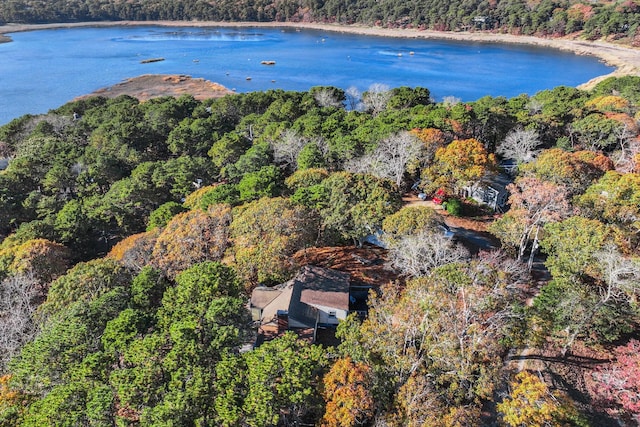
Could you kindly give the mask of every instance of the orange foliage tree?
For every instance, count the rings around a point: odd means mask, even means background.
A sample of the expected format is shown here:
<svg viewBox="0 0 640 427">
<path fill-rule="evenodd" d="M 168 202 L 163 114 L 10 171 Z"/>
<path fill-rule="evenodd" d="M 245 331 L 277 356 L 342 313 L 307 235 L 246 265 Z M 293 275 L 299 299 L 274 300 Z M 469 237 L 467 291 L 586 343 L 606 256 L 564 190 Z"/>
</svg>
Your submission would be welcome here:
<svg viewBox="0 0 640 427">
<path fill-rule="evenodd" d="M 193 264 L 204 261 L 217 261 L 221 260 L 228 245 L 228 234 L 232 216 L 230 207 L 225 205 L 212 205 L 206 212 L 198 209 L 176 215 L 161 232 L 156 241 L 152 254 L 152 264 L 170 277 L 174 277 L 180 272 L 188 268 Z"/>
<path fill-rule="evenodd" d="M 339 359 L 325 376 L 323 381 L 324 385 L 323 393 L 326 403 L 326 410 L 321 424 L 326 427 L 346 427 L 364 425 L 373 417 L 375 405 L 372 393 L 373 378 L 371 368 L 363 363 L 354 363 L 349 356 Z"/>
<path fill-rule="evenodd" d="M 447 142 L 446 136 L 442 130 L 434 128 L 423 128 L 421 129 L 413 129 L 411 132 L 419 138 L 424 144 L 423 148 L 425 157 L 425 161 L 432 161 L 437 149 L 444 147 Z"/>
<path fill-rule="evenodd" d="M 425 170 L 426 175 L 432 183 L 432 188 L 428 190 L 434 190 L 439 187 L 443 187 L 457 193 L 465 186 L 474 185 L 490 171 L 496 170 L 497 166 L 497 162 L 494 154 L 489 154 L 481 142 L 473 138 L 462 140 L 455 140 L 445 147 L 437 149 L 435 155 L 435 161 L 432 166 Z"/>
<path fill-rule="evenodd" d="M 6 426 L 13 425 L 20 425 L 20 421 L 28 406 L 29 401 L 29 397 L 21 392 L 12 388 L 10 384 L 12 376 L 10 375 L 2 375 L 0 378 L 0 425 Z"/>
<path fill-rule="evenodd" d="M 134 270 L 138 271 L 151 262 L 151 255 L 157 239 L 161 230 L 157 228 L 150 231 L 132 235 L 123 239 L 114 246 L 107 255 L 107 258 L 113 259 Z"/>
</svg>

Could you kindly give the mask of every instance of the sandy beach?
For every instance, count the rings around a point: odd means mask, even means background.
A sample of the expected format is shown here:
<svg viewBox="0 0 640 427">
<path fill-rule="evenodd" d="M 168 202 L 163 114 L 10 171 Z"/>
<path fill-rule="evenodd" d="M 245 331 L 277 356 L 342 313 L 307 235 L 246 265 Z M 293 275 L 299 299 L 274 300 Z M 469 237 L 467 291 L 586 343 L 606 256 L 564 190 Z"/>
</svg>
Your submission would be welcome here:
<svg viewBox="0 0 640 427">
<path fill-rule="evenodd" d="M 611 76 L 636 75 L 640 76 L 640 49 L 633 48 L 602 41 L 588 41 L 571 38 L 556 38 L 552 39 L 483 32 L 442 32 L 425 30 L 405 29 L 392 29 L 354 25 L 345 25 L 313 23 L 252 22 L 172 21 L 105 21 L 97 22 L 47 24 L 8 24 L 0 27 L 0 42 L 10 42 L 11 38 L 5 34 L 17 32 L 59 28 L 122 26 L 164 26 L 183 27 L 187 26 L 198 27 L 265 27 L 313 29 L 326 31 L 388 37 L 438 39 L 494 43 L 520 44 L 547 47 L 571 52 L 581 55 L 590 55 L 598 58 L 608 65 L 616 67 L 615 71 L 607 75 L 597 77 L 579 86 L 584 89 L 588 89 L 600 81 Z"/>
</svg>

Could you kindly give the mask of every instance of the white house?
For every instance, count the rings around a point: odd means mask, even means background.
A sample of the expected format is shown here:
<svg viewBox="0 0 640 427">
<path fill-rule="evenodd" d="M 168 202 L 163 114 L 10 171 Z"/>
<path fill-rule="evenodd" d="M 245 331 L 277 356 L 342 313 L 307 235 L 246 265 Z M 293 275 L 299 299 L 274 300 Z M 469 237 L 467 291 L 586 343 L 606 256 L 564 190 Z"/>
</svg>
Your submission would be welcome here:
<svg viewBox="0 0 640 427">
<path fill-rule="evenodd" d="M 513 178 L 505 174 L 497 174 L 485 178 L 481 182 L 469 187 L 465 187 L 464 190 L 467 196 L 472 198 L 478 202 L 489 206 L 495 211 L 503 211 L 507 203 L 509 195 L 506 186 L 513 182 Z"/>
</svg>

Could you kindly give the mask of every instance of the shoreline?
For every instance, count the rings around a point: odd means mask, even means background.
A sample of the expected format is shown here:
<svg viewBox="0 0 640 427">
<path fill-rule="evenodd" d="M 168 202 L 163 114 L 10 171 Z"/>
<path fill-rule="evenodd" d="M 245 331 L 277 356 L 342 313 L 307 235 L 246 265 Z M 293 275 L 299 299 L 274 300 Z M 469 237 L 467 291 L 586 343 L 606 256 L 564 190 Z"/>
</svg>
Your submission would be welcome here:
<svg viewBox="0 0 640 427">
<path fill-rule="evenodd" d="M 0 42 L 10 42 L 11 38 L 8 33 L 64 28 L 88 27 L 139 26 L 196 27 L 292 28 L 309 29 L 324 31 L 383 37 L 412 38 L 506 44 L 516 44 L 528 46 L 537 46 L 571 52 L 578 55 L 594 56 L 606 64 L 616 68 L 612 73 L 596 77 L 578 86 L 578 88 L 587 90 L 593 87 L 599 82 L 609 77 L 631 75 L 640 76 L 640 49 L 624 46 L 602 41 L 587 41 L 569 38 L 548 39 L 529 36 L 519 36 L 507 34 L 480 32 L 442 32 L 430 30 L 402 29 L 393 29 L 355 25 L 343 25 L 323 23 L 263 22 L 225 22 L 203 21 L 98 21 L 94 22 L 35 24 L 7 24 L 0 27 Z"/>
</svg>

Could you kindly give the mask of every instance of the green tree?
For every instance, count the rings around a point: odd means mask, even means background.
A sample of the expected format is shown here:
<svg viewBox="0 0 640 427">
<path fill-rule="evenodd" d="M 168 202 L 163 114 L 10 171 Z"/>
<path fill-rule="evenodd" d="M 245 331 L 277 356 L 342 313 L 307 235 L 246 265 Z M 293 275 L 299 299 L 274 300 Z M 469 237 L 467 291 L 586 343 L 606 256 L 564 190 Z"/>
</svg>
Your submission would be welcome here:
<svg viewBox="0 0 640 427">
<path fill-rule="evenodd" d="M 10 369 L 19 388 L 43 398 L 56 391 L 85 382 L 90 386 L 103 380 L 106 367 L 113 361 L 103 354 L 100 339 L 108 322 L 113 319 L 126 307 L 129 296 L 125 287 L 115 287 L 87 300 L 81 300 L 69 305 L 56 317 L 51 317 L 42 323 L 41 332 L 33 341 L 24 346 L 19 356 L 10 362 Z M 36 413 L 41 414 L 49 410 L 47 404 L 35 405 Z M 65 396 L 65 404 L 70 403 Z M 71 400 L 76 396 L 69 396 Z"/>
<path fill-rule="evenodd" d="M 339 172 L 331 175 L 321 183 L 327 198 L 321 202 L 320 215 L 324 226 L 335 230 L 341 234 L 343 238 L 356 240 L 361 239 L 377 230 L 382 224 L 383 219 L 398 210 L 401 202 L 400 198 L 391 182 L 368 175 L 343 172 Z"/>
<path fill-rule="evenodd" d="M 562 345 L 563 352 L 569 351 L 578 337 L 585 337 L 590 343 L 603 342 L 610 342 L 631 331 L 638 317 L 638 309 L 635 303 L 636 293 L 635 287 L 629 284 L 640 277 L 640 265 L 634 260 L 622 255 L 614 245 L 607 244 L 611 239 L 611 229 L 598 221 L 579 217 L 572 217 L 561 222 L 548 225 L 545 229 L 547 233 L 541 244 L 548 254 L 546 264 L 555 279 L 545 286 L 534 300 L 533 309 L 534 320 L 539 321 L 543 330 L 552 332 Z"/>
<path fill-rule="evenodd" d="M 616 120 L 611 119 L 602 114 L 596 113 L 592 113 L 572 123 L 572 128 L 577 134 L 579 142 L 582 146 L 592 150 L 606 150 L 618 143 L 618 136 L 622 134 L 623 124 Z"/>
<path fill-rule="evenodd" d="M 244 418 L 246 414 L 243 409 L 243 402 L 248 391 L 247 380 L 248 367 L 244 358 L 234 354 L 224 354 L 222 359 L 216 366 L 216 378 L 214 400 L 216 415 L 216 420 L 222 427 L 231 427 L 243 424 Z"/>
<path fill-rule="evenodd" d="M 147 231 L 153 230 L 155 228 L 162 228 L 166 226 L 174 216 L 186 210 L 182 205 L 176 202 L 170 201 L 160 206 L 150 214 L 148 223 L 147 227 Z"/>
<path fill-rule="evenodd" d="M 75 303 L 89 302 L 112 290 L 125 287 L 131 279 L 130 273 L 114 260 L 106 259 L 97 259 L 87 262 L 77 264 L 64 275 L 55 280 L 50 286 L 46 301 L 39 307 L 39 312 L 43 319 L 63 316 L 65 311 Z"/>
<path fill-rule="evenodd" d="M 576 119 L 582 116 L 587 93 L 575 88 L 564 86 L 560 86 L 553 89 L 540 91 L 530 98 L 528 105 L 530 120 L 534 122 L 542 136 L 543 140 L 549 140 L 554 141 L 559 137 L 566 134 L 566 127 Z"/>
<path fill-rule="evenodd" d="M 200 198 L 198 205 L 201 209 L 206 210 L 212 205 L 219 204 L 225 204 L 233 206 L 238 204 L 240 201 L 240 193 L 236 184 L 221 183 L 208 188 L 207 190 Z"/>
<path fill-rule="evenodd" d="M 236 351 L 247 336 L 249 321 L 242 296 L 242 288 L 232 269 L 217 262 L 206 261 L 192 266 L 177 276 L 175 286 L 166 288 L 157 315 L 157 324 L 152 333 L 136 338 L 123 348 L 122 364 L 110 374 L 110 382 L 119 395 L 124 414 L 129 414 L 144 424 L 176 425 L 211 424 L 216 416 L 212 402 L 216 385 L 215 369 L 225 353 Z M 124 318 L 118 329 L 114 328 L 125 341 L 136 328 L 139 317 L 131 315 L 129 324 Z"/>
<path fill-rule="evenodd" d="M 326 162 L 322 153 L 319 148 L 317 143 L 310 142 L 301 149 L 299 154 L 297 158 L 297 169 L 300 170 L 316 168 L 322 168 L 326 166 Z"/>
<path fill-rule="evenodd" d="M 78 248 L 83 246 L 86 247 L 91 245 L 95 245 L 95 237 L 91 231 L 94 222 L 88 216 L 86 210 L 80 201 L 76 200 L 69 200 L 58 212 L 55 217 L 54 226 L 55 233 L 60 241 Z"/>
<path fill-rule="evenodd" d="M 144 266 L 132 281 L 131 288 L 131 302 L 137 307 L 143 310 L 152 310 L 159 306 L 161 301 L 162 296 L 165 290 L 169 285 L 168 281 L 159 271 L 154 269 L 150 266 Z"/>
<path fill-rule="evenodd" d="M 216 168 L 220 169 L 227 164 L 232 164 L 238 161 L 241 156 L 251 147 L 251 141 L 238 133 L 229 132 L 213 144 L 209 150 L 208 154 Z"/>
<path fill-rule="evenodd" d="M 246 202 L 258 199 L 264 197 L 274 197 L 279 195 L 283 186 L 281 173 L 279 168 L 273 165 L 263 167 L 255 172 L 246 173 L 237 185 L 240 200 Z"/>
<path fill-rule="evenodd" d="M 222 174 L 223 176 L 232 180 L 238 180 L 246 174 L 259 171 L 263 167 L 270 166 L 272 162 L 272 152 L 268 143 L 256 143 L 237 159 L 237 161 L 233 164 L 229 164 L 222 169 Z"/>
<path fill-rule="evenodd" d="M 27 426 L 56 425 L 62 426 L 87 425 L 106 427 L 114 423 L 113 417 L 114 397 L 109 387 L 104 384 L 73 382 L 68 384 L 57 386 L 42 399 L 35 402 L 30 406 L 21 425 Z"/>
<path fill-rule="evenodd" d="M 418 105 L 428 105 L 432 104 L 431 93 L 427 88 L 417 87 L 413 88 L 402 86 L 391 90 L 391 96 L 387 103 L 387 108 L 398 109 L 408 109 Z"/>
<path fill-rule="evenodd" d="M 318 390 L 318 384 L 327 364 L 325 353 L 321 347 L 312 345 L 298 339 L 296 335 L 290 332 L 281 337 L 263 344 L 254 351 L 245 353 L 248 391 L 243 406 L 247 419 L 247 424 L 251 426 L 271 426 L 300 422 L 310 415 L 319 415 L 322 400 Z"/>
<path fill-rule="evenodd" d="M 210 149 L 214 141 L 214 134 L 217 129 L 213 123 L 209 120 L 201 118 L 188 118 L 173 126 L 170 131 L 166 139 L 168 150 L 175 155 L 203 156 Z"/>
<path fill-rule="evenodd" d="M 302 188 L 306 188 L 319 184 L 330 175 L 327 170 L 322 168 L 309 168 L 299 170 L 285 179 L 285 185 L 291 194 Z"/>
</svg>

